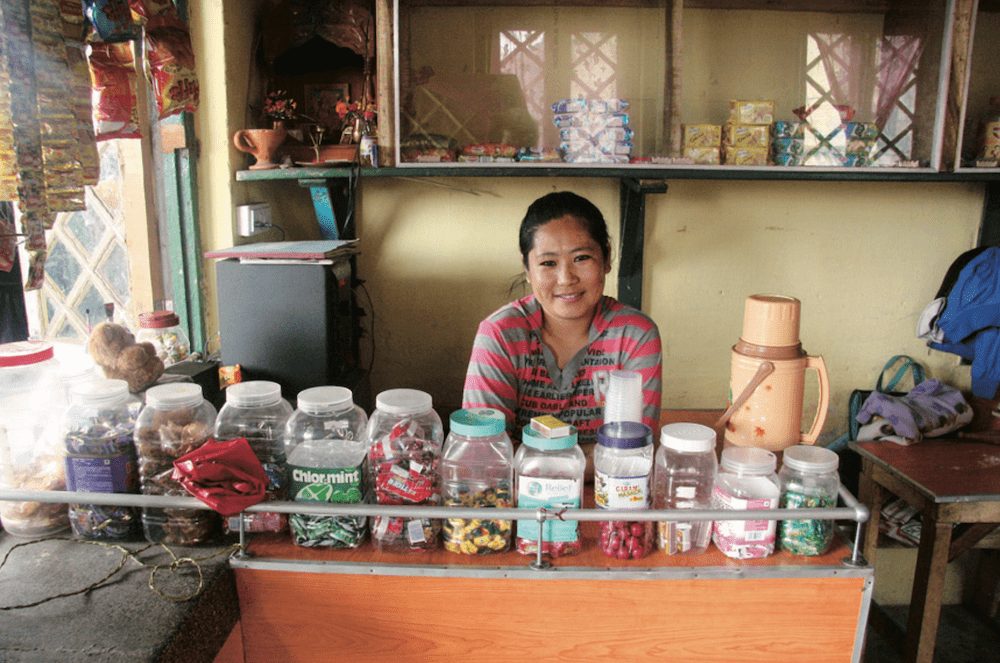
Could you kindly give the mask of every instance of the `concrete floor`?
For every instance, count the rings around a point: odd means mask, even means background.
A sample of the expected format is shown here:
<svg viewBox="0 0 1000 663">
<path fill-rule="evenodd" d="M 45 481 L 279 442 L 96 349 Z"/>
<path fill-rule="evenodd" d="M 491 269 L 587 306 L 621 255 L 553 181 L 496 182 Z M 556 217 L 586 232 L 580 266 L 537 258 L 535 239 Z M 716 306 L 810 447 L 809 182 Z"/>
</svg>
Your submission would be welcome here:
<svg viewBox="0 0 1000 663">
<path fill-rule="evenodd" d="M 1000 626 L 996 623 L 986 622 L 963 605 L 945 605 L 942 610 L 935 650 L 934 663 L 1000 663 Z M 863 663 L 902 663 L 902 657 L 869 626 Z M 908 606 L 883 606 L 885 611 L 895 623 L 905 627 L 908 610 Z"/>
</svg>

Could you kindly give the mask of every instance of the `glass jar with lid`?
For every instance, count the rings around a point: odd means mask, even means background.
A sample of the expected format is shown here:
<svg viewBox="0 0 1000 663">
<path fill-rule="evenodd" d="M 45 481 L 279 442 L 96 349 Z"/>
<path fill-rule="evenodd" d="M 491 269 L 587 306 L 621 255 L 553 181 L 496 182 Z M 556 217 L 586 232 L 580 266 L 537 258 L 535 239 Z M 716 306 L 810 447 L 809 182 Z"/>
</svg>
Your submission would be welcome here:
<svg viewBox="0 0 1000 663">
<path fill-rule="evenodd" d="M 712 428 L 700 424 L 687 422 L 675 422 L 662 427 L 660 437 L 661 444 L 655 458 L 653 493 L 653 505 L 656 510 L 679 509 L 710 509 L 713 488 L 718 466 L 716 454 L 716 433 Z M 699 521 L 675 521 L 658 523 L 658 545 L 660 550 L 671 555 L 700 555 L 706 552 L 711 539 L 712 520 Z"/>
<path fill-rule="evenodd" d="M 65 451 L 60 424 L 68 403 L 63 379 L 51 343 L 36 341 L 24 341 L 0 345 L 0 484 L 5 488 L 31 490 L 65 490 Z M 0 501 L 0 521 L 7 532 L 20 537 L 35 538 L 62 532 L 70 528 L 66 503 L 51 503 Z"/>
<path fill-rule="evenodd" d="M 136 342 L 150 342 L 155 347 L 157 354 L 163 362 L 166 367 L 188 358 L 190 354 L 190 344 L 186 332 L 180 324 L 179 316 L 174 311 L 154 311 L 140 314 L 139 319 L 140 329 L 136 336 Z"/>
<path fill-rule="evenodd" d="M 376 503 L 394 505 L 405 504 L 437 506 L 440 502 L 439 465 L 443 440 L 443 427 L 440 417 L 434 410 L 431 395 L 415 389 L 391 389 L 377 394 L 376 407 L 367 426 L 368 460 Z M 437 548 L 441 524 L 437 519 L 372 516 L 370 525 L 373 544 L 377 550 L 391 552 L 418 552 Z"/>
<path fill-rule="evenodd" d="M 135 433 L 141 490 L 144 495 L 188 496 L 186 489 L 173 478 L 173 461 L 201 447 L 212 438 L 217 414 L 215 407 L 204 399 L 201 387 L 197 384 L 179 382 L 153 386 L 145 392 L 145 404 L 136 421 Z M 217 535 L 220 522 L 218 514 L 209 510 L 144 507 L 141 516 L 145 538 L 151 542 L 185 546 L 206 543 Z"/>
<path fill-rule="evenodd" d="M 354 402 L 351 390 L 338 386 L 321 386 L 302 390 L 297 397 L 297 407 L 286 425 L 284 442 L 291 496 L 294 501 L 323 502 L 342 504 L 363 504 L 367 495 L 367 473 L 366 469 L 367 445 L 364 438 L 369 417 Z M 363 516 L 329 516 L 302 514 L 290 514 L 289 524 L 294 544 L 306 547 L 356 548 L 367 538 L 367 518 Z"/>
<path fill-rule="evenodd" d="M 522 442 L 514 457 L 517 507 L 526 509 L 549 508 L 581 508 L 586 465 L 586 458 L 579 444 L 576 427 L 569 427 L 569 434 L 550 438 L 526 426 L 522 430 Z M 542 553 L 553 558 L 577 554 L 582 548 L 579 521 L 547 520 L 541 525 Z M 517 520 L 516 530 L 517 552 L 527 555 L 537 555 L 539 543 L 539 524 L 533 519 Z"/>
<path fill-rule="evenodd" d="M 777 508 L 780 494 L 779 482 L 775 472 L 777 461 L 775 454 L 766 449 L 734 446 L 723 450 L 720 464 L 713 490 L 713 508 L 729 510 L 760 510 Z M 776 520 L 715 520 L 713 527 L 713 543 L 728 557 L 740 559 L 765 558 L 774 552 L 776 527 Z"/>
<path fill-rule="evenodd" d="M 654 448 L 650 426 L 628 420 L 603 424 L 598 430 L 594 458 L 594 493 L 596 506 L 605 509 L 647 509 L 651 506 Z M 639 559 L 651 552 L 655 541 L 655 523 L 648 521 L 601 521 L 600 526 L 600 542 L 602 551 L 608 556 L 620 559 Z"/>
<path fill-rule="evenodd" d="M 839 456 L 828 448 L 803 445 L 795 445 L 784 450 L 781 469 L 778 475 L 781 492 L 779 508 L 836 508 L 840 482 L 838 473 Z M 782 520 L 779 525 L 779 544 L 781 549 L 799 555 L 815 556 L 824 554 L 833 542 L 835 528 L 833 520 L 803 519 L 801 520 Z"/>
<path fill-rule="evenodd" d="M 71 403 L 66 413 L 64 430 L 65 458 L 67 489 L 71 491 L 103 493 L 139 493 L 136 452 L 133 439 L 139 399 L 130 394 L 127 381 L 117 379 L 99 379 L 74 385 L 71 392 Z M 94 540 L 128 538 L 139 530 L 139 513 L 135 507 L 86 504 L 69 504 L 69 513 L 71 528 L 77 537 Z"/>
<path fill-rule="evenodd" d="M 230 385 L 226 390 L 226 400 L 216 419 L 215 428 L 215 439 L 219 442 L 240 438 L 245 438 L 268 476 L 265 501 L 287 499 L 287 482 L 284 443 L 285 427 L 293 412 L 291 405 L 282 397 L 280 384 L 270 381 L 257 380 Z M 285 514 L 273 512 L 255 512 L 243 515 L 245 531 L 255 532 L 266 531 L 284 531 L 287 527 L 287 518 Z M 224 524 L 228 531 L 238 531 L 240 513 L 226 520 Z"/>
<path fill-rule="evenodd" d="M 506 432 L 506 416 L 498 410 L 489 408 L 460 409 L 451 414 L 449 435 L 445 442 L 440 466 L 442 499 L 445 506 L 500 508 L 513 508 L 513 462 L 514 454 L 512 442 Z M 452 552 L 470 554 L 489 554 L 510 550 L 512 521 L 504 520 L 448 518 L 443 525 L 444 548 Z"/>
</svg>

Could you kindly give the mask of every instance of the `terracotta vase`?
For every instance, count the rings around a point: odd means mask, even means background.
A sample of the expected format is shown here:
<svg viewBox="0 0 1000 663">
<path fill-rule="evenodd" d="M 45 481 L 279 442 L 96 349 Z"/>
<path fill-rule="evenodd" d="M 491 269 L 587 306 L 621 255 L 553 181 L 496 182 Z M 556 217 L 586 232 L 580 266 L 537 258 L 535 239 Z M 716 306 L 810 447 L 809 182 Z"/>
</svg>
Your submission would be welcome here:
<svg viewBox="0 0 1000 663">
<path fill-rule="evenodd" d="M 249 167 L 253 170 L 278 168 L 278 164 L 273 161 L 275 154 L 287 136 L 287 131 L 283 128 L 280 129 L 257 129 L 241 130 L 234 133 L 233 138 L 233 143 L 236 149 L 253 155 L 257 162 Z"/>
</svg>

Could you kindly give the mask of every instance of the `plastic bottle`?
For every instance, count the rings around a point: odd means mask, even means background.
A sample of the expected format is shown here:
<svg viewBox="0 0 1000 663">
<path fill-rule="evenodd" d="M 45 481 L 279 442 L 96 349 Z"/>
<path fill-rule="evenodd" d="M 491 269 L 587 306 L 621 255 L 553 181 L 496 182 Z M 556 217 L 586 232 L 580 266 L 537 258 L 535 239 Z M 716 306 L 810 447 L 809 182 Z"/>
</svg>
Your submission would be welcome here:
<svg viewBox="0 0 1000 663">
<path fill-rule="evenodd" d="M 0 344 L 0 486 L 13 489 L 38 490 L 65 490 L 65 452 L 60 425 L 67 405 L 65 385 L 51 343 L 35 341 Z M 0 501 L 0 520 L 6 532 L 20 537 L 33 538 L 55 534 L 69 529 L 67 504 L 51 503 Z"/>
<path fill-rule="evenodd" d="M 546 438 L 525 426 L 522 431 L 522 442 L 514 457 L 517 507 L 526 509 L 547 508 L 581 508 L 587 458 L 578 443 L 576 427 L 570 427 L 570 433 L 564 437 Z M 582 550 L 579 521 L 546 520 L 542 525 L 542 553 L 554 558 L 576 554 Z M 536 555 L 538 550 L 539 524 L 533 518 L 516 522 L 517 552 L 527 555 Z"/>
<path fill-rule="evenodd" d="M 336 386 L 321 386 L 300 391 L 297 397 L 297 408 L 286 424 L 284 441 L 291 496 L 294 501 L 325 502 L 343 504 L 364 503 L 367 493 L 367 484 L 365 431 L 369 420 L 364 411 L 353 403 L 353 393 L 347 388 Z M 294 544 L 306 547 L 356 548 L 367 538 L 367 518 L 363 516 L 324 516 L 292 513 L 288 520 Z"/>
<path fill-rule="evenodd" d="M 249 381 L 231 385 L 226 390 L 226 401 L 218 414 L 215 425 L 215 439 L 219 442 L 245 437 L 268 477 L 265 501 L 287 499 L 286 463 L 283 439 L 286 425 L 293 411 L 289 403 L 281 397 L 280 385 L 270 381 Z M 287 518 L 285 514 L 272 512 L 256 512 L 243 515 L 245 531 L 254 532 L 270 531 L 279 532 L 287 529 Z M 227 531 L 238 531 L 240 514 L 227 519 L 223 524 Z"/>
<path fill-rule="evenodd" d="M 141 490 L 144 495 L 188 496 L 186 489 L 173 478 L 173 461 L 201 447 L 212 438 L 217 412 L 213 405 L 205 400 L 200 386 L 193 383 L 169 383 L 150 387 L 145 394 L 145 404 L 136 421 L 135 434 Z M 142 521 L 145 538 L 150 542 L 187 546 L 209 542 L 218 534 L 221 519 L 215 511 L 192 509 L 168 509 L 147 507 L 142 509 Z"/>
<path fill-rule="evenodd" d="M 713 488 L 713 508 L 731 510 L 760 510 L 777 508 L 780 490 L 775 470 L 777 461 L 774 453 L 764 449 L 734 446 L 723 450 L 720 468 Z M 776 520 L 716 520 L 713 529 L 713 543 L 727 556 L 739 559 L 750 559 L 767 557 L 773 553 L 775 544 Z"/>
<path fill-rule="evenodd" d="M 100 379 L 75 385 L 72 390 L 71 404 L 65 415 L 64 435 L 67 490 L 72 491 L 104 493 L 138 493 L 139 489 L 134 434 L 137 397 L 130 395 L 127 381 L 115 379 Z M 68 508 L 71 527 L 76 536 L 87 539 L 124 539 L 138 532 L 140 512 L 134 507 L 70 504 Z"/>
<path fill-rule="evenodd" d="M 440 418 L 433 409 L 432 397 L 425 392 L 411 389 L 392 389 L 380 393 L 376 398 L 376 409 L 371 416 L 366 433 L 369 466 L 372 478 L 376 504 L 402 504 L 435 505 L 440 503 L 439 466 L 443 437 L 443 427 Z M 372 516 L 370 526 L 374 548 L 384 552 L 418 552 L 437 549 L 441 525 L 439 520 L 429 519 Z"/>
<path fill-rule="evenodd" d="M 709 427 L 693 423 L 672 423 L 661 428 L 661 445 L 656 454 L 654 477 L 654 509 L 711 509 L 712 491 L 717 472 L 716 445 L 716 432 Z M 658 548 L 669 555 L 700 555 L 706 552 L 712 533 L 712 521 L 675 521 L 658 523 Z"/>
<path fill-rule="evenodd" d="M 136 343 L 149 342 L 153 344 L 160 359 L 168 366 L 188 358 L 190 354 L 190 343 L 186 333 L 180 325 L 179 315 L 172 311 L 155 311 L 140 314 L 139 318 L 140 328 L 136 338 Z"/>
<path fill-rule="evenodd" d="M 506 431 L 506 417 L 497 409 L 481 408 L 458 410 L 450 415 L 450 432 L 443 449 L 440 467 L 442 499 L 445 506 L 512 508 L 515 504 L 513 496 L 513 445 Z M 449 518 L 443 524 L 444 547 L 451 552 L 470 554 L 488 554 L 510 550 L 512 525 L 510 520 L 494 520 Z"/>
<path fill-rule="evenodd" d="M 778 475 L 781 491 L 779 508 L 836 508 L 840 483 L 838 472 L 839 456 L 831 450 L 821 447 L 798 445 L 786 449 L 783 454 L 782 467 Z M 835 535 L 834 520 L 805 519 L 801 520 L 784 520 L 779 523 L 779 544 L 781 549 L 799 555 L 821 555 L 829 549 Z"/>
<path fill-rule="evenodd" d="M 648 509 L 652 503 L 651 485 L 654 451 L 651 429 L 646 425 L 634 422 L 623 421 L 603 424 L 598 430 L 594 458 L 595 479 L 594 483 L 595 505 L 605 509 Z M 600 527 L 600 543 L 602 551 L 608 556 L 620 559 L 639 559 L 653 550 L 655 523 L 640 521 L 602 521 Z"/>
</svg>

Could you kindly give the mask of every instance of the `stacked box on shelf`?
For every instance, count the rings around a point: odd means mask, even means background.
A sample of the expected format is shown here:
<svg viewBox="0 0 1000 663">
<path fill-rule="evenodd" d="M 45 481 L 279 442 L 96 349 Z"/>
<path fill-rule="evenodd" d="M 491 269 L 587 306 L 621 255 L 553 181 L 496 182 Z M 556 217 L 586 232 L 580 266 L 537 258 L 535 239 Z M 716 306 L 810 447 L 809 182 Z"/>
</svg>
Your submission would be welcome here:
<svg viewBox="0 0 1000 663">
<path fill-rule="evenodd" d="M 823 103 L 809 108 L 799 107 L 792 112 L 805 123 L 804 148 L 801 164 L 809 166 L 849 167 L 871 165 L 871 160 L 876 146 L 879 133 L 878 127 L 873 123 L 853 122 L 855 111 L 851 106 Z"/>
<path fill-rule="evenodd" d="M 728 165 L 768 165 L 771 126 L 774 122 L 774 100 L 752 101 L 730 100 L 730 119 L 723 127 L 723 147 L 724 163 Z"/>
<path fill-rule="evenodd" d="M 582 99 L 565 99 L 552 104 L 554 125 L 560 130 L 560 151 L 566 163 L 590 163 L 621 164 L 629 162 L 633 147 L 629 113 L 624 112 L 629 103 L 621 99 L 601 99 L 589 101 Z"/>
<path fill-rule="evenodd" d="M 804 160 L 806 122 L 778 121 L 773 124 L 771 147 L 771 157 L 774 164 L 780 166 L 797 166 L 802 165 Z"/>
<path fill-rule="evenodd" d="M 683 156 L 693 159 L 696 165 L 719 165 L 721 161 L 722 129 L 721 125 L 707 124 L 693 124 L 683 126 Z"/>
<path fill-rule="evenodd" d="M 458 157 L 458 162 L 497 163 L 509 163 L 514 161 L 518 151 L 515 146 L 499 143 L 478 143 L 466 146 Z"/>
</svg>

